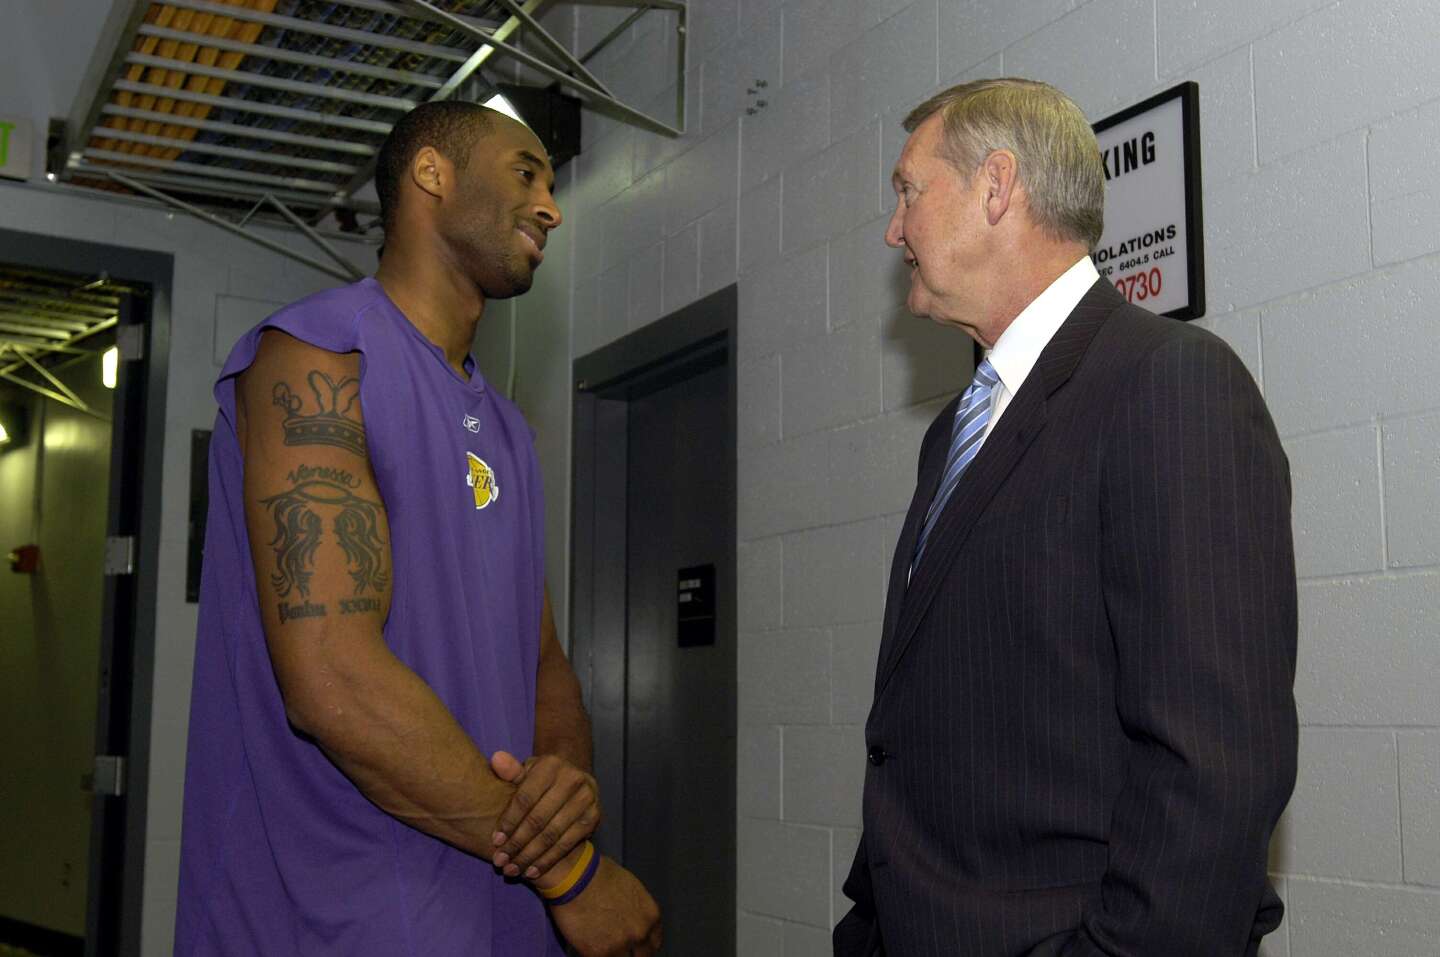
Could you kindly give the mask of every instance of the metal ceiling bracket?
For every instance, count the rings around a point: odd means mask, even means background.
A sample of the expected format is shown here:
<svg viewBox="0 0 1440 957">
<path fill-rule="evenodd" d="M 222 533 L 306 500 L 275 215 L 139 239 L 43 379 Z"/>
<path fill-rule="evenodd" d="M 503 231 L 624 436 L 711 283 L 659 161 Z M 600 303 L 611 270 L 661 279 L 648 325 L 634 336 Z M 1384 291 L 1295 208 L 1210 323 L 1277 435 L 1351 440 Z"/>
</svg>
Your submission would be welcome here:
<svg viewBox="0 0 1440 957">
<path fill-rule="evenodd" d="M 540 24 L 514 0 L 496 0 L 519 19 L 536 38 L 559 59 L 562 67 L 572 71 L 589 84 L 606 95 L 613 95 L 608 87 L 597 78 L 561 43 Z"/>
<path fill-rule="evenodd" d="M 23 362 L 44 379 L 56 390 L 64 396 L 67 404 L 83 412 L 92 412 L 90 406 L 78 395 L 47 369 L 29 356 L 26 350 L 14 350 Z"/>
<path fill-rule="evenodd" d="M 435 7 L 427 0 L 404 0 L 407 4 L 436 18 L 441 18 L 450 25 L 473 35 L 532 69 L 606 107 L 622 116 L 641 128 L 673 137 L 678 137 L 684 134 L 683 101 L 679 128 L 670 126 L 631 107 L 584 81 L 569 75 L 527 52 L 471 27 L 463 21 Z M 682 9 L 680 13 L 682 31 L 685 15 Z M 683 76 L 680 85 L 683 91 Z"/>
<path fill-rule="evenodd" d="M 352 281 L 359 281 L 366 275 L 344 257 L 323 237 L 319 233 L 272 194 L 266 194 L 264 200 L 268 202 L 318 247 L 335 261 L 350 277 Z"/>
<path fill-rule="evenodd" d="M 117 182 L 133 190 L 144 194 L 278 254 L 310 267 L 345 282 L 353 282 L 363 277 L 352 264 L 347 263 L 345 269 L 340 269 L 291 249 L 283 244 L 255 234 L 240 226 L 118 172 L 106 170 L 105 174 Z M 339 260 L 339 254 L 312 230 L 306 229 L 306 235 L 332 257 Z M 272 200 L 276 206 L 290 216 L 294 215 L 277 200 Z"/>
</svg>

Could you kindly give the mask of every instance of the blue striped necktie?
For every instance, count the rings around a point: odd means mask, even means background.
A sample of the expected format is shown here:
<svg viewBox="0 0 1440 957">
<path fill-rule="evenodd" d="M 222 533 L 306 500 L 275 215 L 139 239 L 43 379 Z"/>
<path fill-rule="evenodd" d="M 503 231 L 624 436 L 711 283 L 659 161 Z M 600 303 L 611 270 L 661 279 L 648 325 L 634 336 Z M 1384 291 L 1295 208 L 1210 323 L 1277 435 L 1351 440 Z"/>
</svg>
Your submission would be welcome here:
<svg viewBox="0 0 1440 957">
<path fill-rule="evenodd" d="M 977 453 L 983 439 L 990 414 L 994 389 L 1000 380 L 987 356 L 976 369 L 974 379 L 962 398 L 954 417 L 951 442 L 942 481 L 929 507 L 918 539 L 912 568 L 918 565 L 929 535 L 964 472 Z"/>
</svg>

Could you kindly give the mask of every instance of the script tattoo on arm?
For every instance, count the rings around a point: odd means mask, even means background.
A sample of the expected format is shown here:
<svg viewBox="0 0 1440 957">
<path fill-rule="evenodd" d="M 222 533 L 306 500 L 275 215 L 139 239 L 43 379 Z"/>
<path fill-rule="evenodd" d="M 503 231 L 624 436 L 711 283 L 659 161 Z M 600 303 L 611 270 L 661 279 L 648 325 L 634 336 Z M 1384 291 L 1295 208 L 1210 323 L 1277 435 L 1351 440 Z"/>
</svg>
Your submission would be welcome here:
<svg viewBox="0 0 1440 957">
<path fill-rule="evenodd" d="M 327 606 L 309 601 L 317 553 L 324 542 L 327 519 L 331 535 L 343 553 L 355 597 L 339 599 L 341 614 L 380 611 L 380 600 L 365 594 L 382 592 L 390 580 L 383 540 L 379 530 L 379 504 L 354 494 L 360 481 L 343 469 L 300 465 L 287 476 L 290 488 L 260 501 L 275 521 L 275 536 L 271 543 L 276 559 L 276 569 L 270 580 L 280 600 L 298 593 L 299 603 L 278 605 L 281 622 L 300 617 L 324 617 L 327 613 Z"/>
</svg>

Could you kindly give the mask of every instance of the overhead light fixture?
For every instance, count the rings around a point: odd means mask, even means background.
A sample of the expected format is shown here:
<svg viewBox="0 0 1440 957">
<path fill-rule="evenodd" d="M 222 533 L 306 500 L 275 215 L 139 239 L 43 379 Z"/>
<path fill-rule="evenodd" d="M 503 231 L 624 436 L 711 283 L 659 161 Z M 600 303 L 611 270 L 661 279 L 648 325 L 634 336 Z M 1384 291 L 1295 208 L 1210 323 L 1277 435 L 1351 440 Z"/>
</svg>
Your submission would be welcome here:
<svg viewBox="0 0 1440 957">
<path fill-rule="evenodd" d="M 581 100 L 551 89 L 510 84 L 497 84 L 496 91 L 482 104 L 517 120 L 531 129 L 545 147 L 554 168 L 558 169 L 581 151 Z"/>
<path fill-rule="evenodd" d="M 24 446 L 28 438 L 28 409 L 23 405 L 8 403 L 0 403 L 0 451 Z"/>
<path fill-rule="evenodd" d="M 109 389 L 115 389 L 117 384 L 119 354 L 117 346 L 112 346 L 102 354 L 102 381 L 104 386 Z"/>
<path fill-rule="evenodd" d="M 497 92 L 482 104 L 486 107 L 498 111 L 525 125 L 529 126 L 506 97 L 502 94 Z"/>
</svg>

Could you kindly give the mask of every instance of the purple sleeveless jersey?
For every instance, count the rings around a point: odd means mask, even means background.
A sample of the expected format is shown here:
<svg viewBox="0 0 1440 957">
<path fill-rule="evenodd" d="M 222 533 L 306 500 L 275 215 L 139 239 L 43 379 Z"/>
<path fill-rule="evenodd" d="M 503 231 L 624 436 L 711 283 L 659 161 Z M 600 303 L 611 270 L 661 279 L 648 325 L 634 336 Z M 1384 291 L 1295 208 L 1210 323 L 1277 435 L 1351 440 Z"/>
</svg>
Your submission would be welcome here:
<svg viewBox="0 0 1440 957">
<path fill-rule="evenodd" d="M 321 753 L 289 726 L 265 645 L 242 500 L 242 465 L 235 428 L 235 377 L 252 363 L 262 330 L 275 328 L 330 352 L 361 352 L 361 398 L 371 462 L 390 521 L 394 597 L 383 635 L 393 653 L 431 686 L 485 755 L 502 748 L 522 758 L 531 754 L 543 582 L 542 495 L 531 431 L 514 405 L 487 387 L 471 360 L 469 382 L 459 380 L 440 352 L 402 315 L 372 278 L 293 303 L 244 336 L 232 351 L 214 391 L 220 407 L 211 444 L 209 508 L 189 735 L 175 951 L 176 955 L 374 955 L 418 957 L 559 957 L 563 952 L 540 901 L 528 887 L 507 883 L 489 864 L 419 832 L 378 811 Z"/>
</svg>

